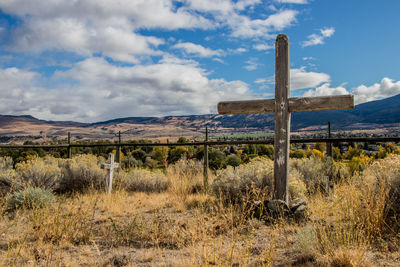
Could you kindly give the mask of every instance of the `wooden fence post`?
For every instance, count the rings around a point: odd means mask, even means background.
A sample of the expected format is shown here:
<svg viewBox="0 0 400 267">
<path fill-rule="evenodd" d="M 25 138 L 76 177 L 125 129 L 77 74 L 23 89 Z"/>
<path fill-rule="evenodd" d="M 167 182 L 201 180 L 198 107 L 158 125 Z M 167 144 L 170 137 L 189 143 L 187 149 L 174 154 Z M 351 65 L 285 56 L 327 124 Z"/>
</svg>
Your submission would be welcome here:
<svg viewBox="0 0 400 267">
<path fill-rule="evenodd" d="M 68 132 L 68 137 L 67 141 L 68 140 L 67 155 L 67 156 L 69 159 L 72 158 L 72 153 L 71 148 L 70 144 L 71 146 L 71 134 L 72 133 Z"/>
<path fill-rule="evenodd" d="M 204 189 L 207 190 L 208 186 L 208 164 L 209 166 L 208 161 L 208 143 L 207 145 L 208 139 L 208 127 L 206 127 L 205 135 L 204 150 L 203 152 L 204 156 Z"/>
<path fill-rule="evenodd" d="M 332 152 L 332 142 L 328 142 L 327 145 L 327 156 L 332 158 L 333 157 Z M 331 124 L 329 120 L 328 123 L 328 138 L 331 138 Z"/>
<path fill-rule="evenodd" d="M 333 171 L 333 160 L 332 142 L 329 142 L 325 145 L 327 145 L 327 161 L 329 165 L 328 179 L 327 180 L 326 193 L 329 194 L 329 192 L 334 190 Z M 328 123 L 328 138 L 331 138 L 331 124 L 329 120 Z"/>
<path fill-rule="evenodd" d="M 118 135 L 118 143 L 119 145 L 117 146 L 116 157 L 116 161 L 119 165 L 120 167 L 121 165 L 121 145 L 120 147 L 121 141 L 121 133 L 119 130 Z"/>
</svg>

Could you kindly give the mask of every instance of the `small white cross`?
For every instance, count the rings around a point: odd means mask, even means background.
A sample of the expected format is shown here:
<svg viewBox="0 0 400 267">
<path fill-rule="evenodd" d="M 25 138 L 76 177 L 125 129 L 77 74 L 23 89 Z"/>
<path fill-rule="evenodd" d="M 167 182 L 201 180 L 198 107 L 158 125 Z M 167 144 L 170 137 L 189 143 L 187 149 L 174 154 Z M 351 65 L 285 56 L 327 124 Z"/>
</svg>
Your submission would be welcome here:
<svg viewBox="0 0 400 267">
<path fill-rule="evenodd" d="M 114 160 L 114 154 L 112 153 L 110 153 L 108 157 L 108 159 L 107 163 L 102 163 L 101 167 L 102 169 L 106 169 L 109 171 L 108 180 L 106 177 L 106 192 L 108 187 L 108 193 L 111 194 L 112 189 L 112 185 L 114 168 L 118 168 L 119 167 L 119 163 L 115 163 Z"/>
</svg>

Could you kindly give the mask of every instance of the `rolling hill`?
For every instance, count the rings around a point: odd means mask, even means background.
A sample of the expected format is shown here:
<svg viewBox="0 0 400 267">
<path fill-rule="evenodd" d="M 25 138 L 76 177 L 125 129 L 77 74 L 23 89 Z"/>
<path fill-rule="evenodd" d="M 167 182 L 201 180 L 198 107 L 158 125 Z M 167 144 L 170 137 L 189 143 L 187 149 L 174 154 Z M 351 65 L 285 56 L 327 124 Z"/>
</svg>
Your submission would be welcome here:
<svg viewBox="0 0 400 267">
<path fill-rule="evenodd" d="M 113 139 L 118 131 L 122 132 L 127 139 L 151 138 L 172 138 L 182 136 L 201 136 L 206 126 L 216 133 L 244 132 L 267 131 L 272 131 L 274 126 L 274 114 L 251 114 L 223 115 L 209 114 L 207 115 L 170 116 L 162 117 L 134 117 L 120 118 L 107 121 L 92 123 L 83 123 L 68 121 L 48 121 L 40 120 L 28 115 L 22 116 L 0 115 L 0 141 L 4 142 L 15 141 L 22 141 L 30 139 L 49 139 L 53 140 L 64 139 L 69 130 L 77 139 Z M 360 129 L 387 129 L 399 131 L 400 127 L 400 94 L 389 98 L 365 103 L 358 105 L 352 110 L 315 111 L 309 112 L 297 112 L 292 114 L 291 128 L 295 131 L 305 131 L 325 127 L 330 120 L 335 129 L 349 130 Z"/>
</svg>

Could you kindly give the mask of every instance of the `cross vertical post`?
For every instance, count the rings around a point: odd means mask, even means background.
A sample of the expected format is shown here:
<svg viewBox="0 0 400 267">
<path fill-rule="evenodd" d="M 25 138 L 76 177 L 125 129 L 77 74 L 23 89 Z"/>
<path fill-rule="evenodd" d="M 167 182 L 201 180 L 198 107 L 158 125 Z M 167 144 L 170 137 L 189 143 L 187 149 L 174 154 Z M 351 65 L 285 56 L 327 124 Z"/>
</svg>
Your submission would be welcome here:
<svg viewBox="0 0 400 267">
<path fill-rule="evenodd" d="M 275 47 L 275 99 L 265 99 L 241 101 L 226 101 L 218 103 L 218 110 L 219 114 L 240 114 L 263 113 L 275 113 L 274 159 L 274 190 L 273 195 L 275 199 L 284 201 L 289 204 L 288 182 L 289 166 L 290 130 L 290 126 L 291 112 L 305 111 L 324 110 L 350 109 L 354 108 L 354 97 L 351 95 L 312 97 L 299 97 L 289 98 L 290 86 L 289 44 L 288 36 L 281 34 L 277 36 Z"/>
<path fill-rule="evenodd" d="M 287 203 L 289 202 L 288 187 L 289 160 L 290 132 L 290 118 L 289 105 L 290 83 L 289 78 L 290 80 L 289 51 L 289 41 L 287 36 L 281 34 L 276 38 L 275 57 L 275 121 L 274 152 L 274 198 L 285 201 Z"/>
</svg>

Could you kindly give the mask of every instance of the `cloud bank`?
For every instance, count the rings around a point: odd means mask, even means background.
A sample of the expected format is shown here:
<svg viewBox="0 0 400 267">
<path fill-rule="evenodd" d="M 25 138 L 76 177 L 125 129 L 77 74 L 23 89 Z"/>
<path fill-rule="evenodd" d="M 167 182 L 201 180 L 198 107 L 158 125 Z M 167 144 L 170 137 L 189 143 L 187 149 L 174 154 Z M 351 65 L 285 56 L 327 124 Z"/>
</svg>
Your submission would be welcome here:
<svg viewBox="0 0 400 267">
<path fill-rule="evenodd" d="M 216 113 L 216 103 L 221 100 L 251 98 L 247 84 L 241 81 L 227 81 L 223 79 L 208 79 L 205 72 L 195 63 L 167 57 L 158 64 L 127 67 L 116 66 L 99 57 L 100 58 L 89 58 L 78 63 L 70 70 L 56 72 L 52 78 L 62 84 L 62 80 L 73 80 L 77 83 L 54 89 L 38 86 L 41 77 L 39 73 L 26 71 L 15 68 L 0 69 L 0 79 L 4 82 L 0 83 L 0 114 L 29 114 L 41 118 L 56 120 L 96 121 L 129 116 L 162 116 L 166 114 L 174 115 Z"/>
</svg>

